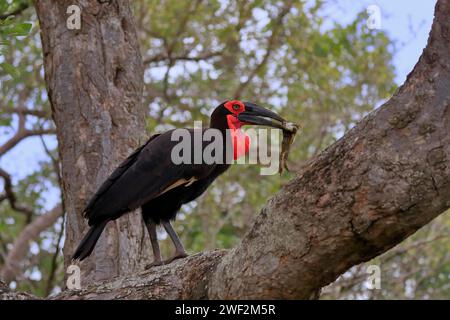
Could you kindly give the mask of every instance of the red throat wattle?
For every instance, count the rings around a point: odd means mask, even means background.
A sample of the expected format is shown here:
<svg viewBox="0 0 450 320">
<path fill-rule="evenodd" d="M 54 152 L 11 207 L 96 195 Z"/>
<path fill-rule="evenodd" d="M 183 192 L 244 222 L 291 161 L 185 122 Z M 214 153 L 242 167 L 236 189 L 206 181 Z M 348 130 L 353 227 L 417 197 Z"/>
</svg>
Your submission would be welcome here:
<svg viewBox="0 0 450 320">
<path fill-rule="evenodd" d="M 236 160 L 241 157 L 246 155 L 249 151 L 250 144 L 250 140 L 249 136 L 244 133 L 241 129 L 243 123 L 239 121 L 235 115 L 227 115 L 227 120 L 228 126 L 230 130 L 233 149 L 233 159 Z"/>
</svg>

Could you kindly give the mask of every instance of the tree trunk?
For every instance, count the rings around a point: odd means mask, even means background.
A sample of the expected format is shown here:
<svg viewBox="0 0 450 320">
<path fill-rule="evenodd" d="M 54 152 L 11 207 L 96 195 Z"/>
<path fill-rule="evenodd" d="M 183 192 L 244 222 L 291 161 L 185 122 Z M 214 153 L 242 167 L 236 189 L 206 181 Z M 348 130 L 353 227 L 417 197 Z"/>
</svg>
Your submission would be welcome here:
<svg viewBox="0 0 450 320">
<path fill-rule="evenodd" d="M 368 260 L 384 252 L 400 242 L 450 207 L 450 19 L 450 0 L 439 0 L 436 7 L 435 18 L 427 47 L 407 81 L 385 105 L 371 113 L 341 139 L 308 163 L 306 167 L 264 206 L 250 231 L 234 250 L 202 253 L 117 280 L 105 282 L 85 288 L 81 291 L 64 291 L 56 299 L 127 298 L 228 298 L 299 298 L 306 299 L 317 296 L 318 291 L 352 266 Z M 62 92 L 70 90 L 61 85 Z"/>
<path fill-rule="evenodd" d="M 53 1 L 37 0 L 35 4 L 40 23 L 43 48 L 45 75 L 53 116 L 57 129 L 60 156 L 62 161 L 63 194 L 67 212 L 64 254 L 67 266 L 76 247 L 87 229 L 87 224 L 82 215 L 82 210 L 91 196 L 119 162 L 143 141 L 145 112 L 141 102 L 143 83 L 143 70 L 134 22 L 128 1 L 123 0 L 109 1 Z M 88 284 L 94 280 L 107 279 L 136 271 L 146 262 L 146 258 L 151 251 L 144 244 L 149 243 L 142 240 L 146 236 L 140 214 L 133 213 L 109 224 L 101 238 L 93 255 L 82 264 L 82 284 Z M 68 7 L 74 4 L 81 8 L 81 30 L 68 30 L 66 22 L 70 15 L 66 13 Z"/>
</svg>

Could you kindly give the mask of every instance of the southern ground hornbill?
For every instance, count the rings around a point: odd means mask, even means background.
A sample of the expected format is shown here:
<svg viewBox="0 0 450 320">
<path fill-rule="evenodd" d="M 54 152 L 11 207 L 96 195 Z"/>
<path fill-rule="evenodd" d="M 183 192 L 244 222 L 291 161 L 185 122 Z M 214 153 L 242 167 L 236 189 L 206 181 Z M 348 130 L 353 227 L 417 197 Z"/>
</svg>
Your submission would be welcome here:
<svg viewBox="0 0 450 320">
<path fill-rule="evenodd" d="M 219 130 L 223 137 L 223 154 L 224 160 L 220 163 L 174 164 L 171 157 L 171 150 L 178 143 L 171 138 L 173 130 L 153 136 L 143 145 L 133 152 L 107 179 L 100 187 L 89 202 L 83 212 L 88 221 L 90 228 L 73 255 L 73 260 L 82 260 L 90 255 L 107 223 L 118 218 L 122 215 L 140 207 L 144 221 L 148 230 L 153 250 L 154 260 L 150 266 L 168 263 L 175 259 L 185 257 L 186 253 L 181 242 L 170 223 L 175 217 L 182 205 L 191 201 L 200 196 L 217 177 L 227 170 L 230 164 L 227 160 L 231 153 L 234 159 L 242 155 L 238 153 L 236 141 L 244 142 L 245 148 L 244 152 L 248 151 L 249 141 L 246 135 L 241 131 L 241 127 L 248 124 L 261 125 L 282 129 L 285 121 L 275 113 L 252 103 L 233 100 L 222 103 L 213 111 L 210 121 L 210 127 Z M 176 251 L 174 257 L 166 261 L 162 260 L 158 242 L 156 228 L 157 224 L 162 224 L 174 244 Z M 201 142 L 201 150 L 206 146 L 206 142 Z M 231 139 L 232 144 L 227 144 L 225 139 Z M 234 150 L 227 150 L 227 146 L 231 146 Z M 189 132 L 195 131 L 191 128 Z"/>
</svg>

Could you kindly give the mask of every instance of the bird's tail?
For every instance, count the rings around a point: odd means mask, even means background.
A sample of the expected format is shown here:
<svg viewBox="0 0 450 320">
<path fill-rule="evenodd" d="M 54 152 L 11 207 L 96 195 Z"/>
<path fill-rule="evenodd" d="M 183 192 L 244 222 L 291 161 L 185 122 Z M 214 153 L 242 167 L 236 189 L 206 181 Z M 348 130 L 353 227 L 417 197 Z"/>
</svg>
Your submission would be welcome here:
<svg viewBox="0 0 450 320">
<path fill-rule="evenodd" d="M 91 254 L 96 244 L 106 225 L 108 221 L 104 221 L 97 225 L 92 226 L 87 233 L 80 243 L 75 252 L 71 260 L 77 260 L 82 261 Z"/>
</svg>

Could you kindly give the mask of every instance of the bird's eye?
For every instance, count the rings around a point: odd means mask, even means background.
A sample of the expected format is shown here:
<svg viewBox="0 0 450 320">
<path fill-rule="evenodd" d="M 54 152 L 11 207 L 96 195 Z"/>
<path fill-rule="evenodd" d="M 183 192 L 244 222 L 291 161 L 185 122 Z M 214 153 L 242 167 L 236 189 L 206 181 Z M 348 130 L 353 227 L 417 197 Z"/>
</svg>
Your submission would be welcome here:
<svg viewBox="0 0 450 320">
<path fill-rule="evenodd" d="M 236 104 L 235 104 L 232 106 L 234 110 L 238 111 L 240 109 L 240 105 Z"/>
</svg>

